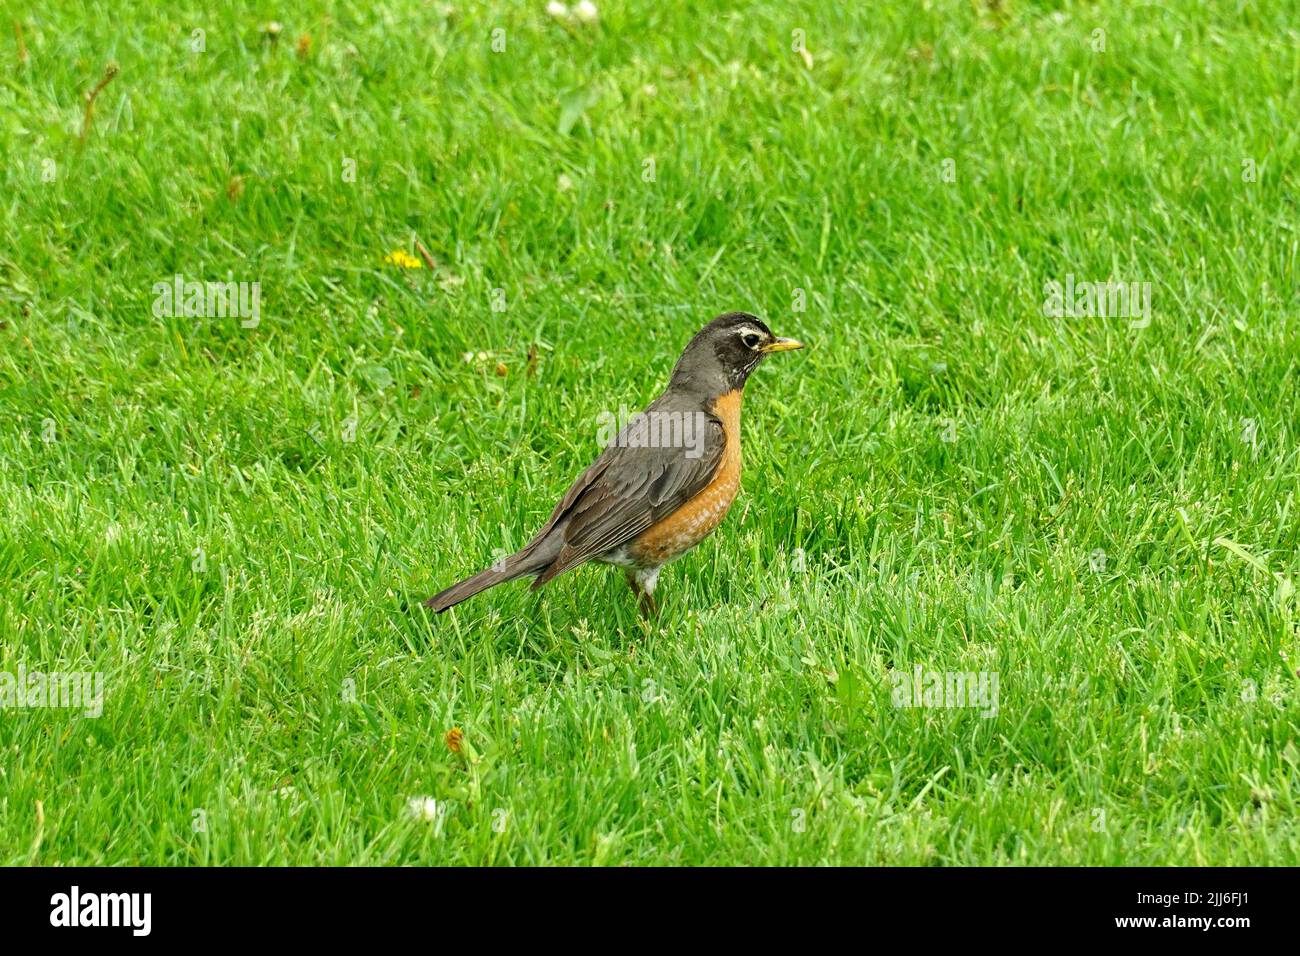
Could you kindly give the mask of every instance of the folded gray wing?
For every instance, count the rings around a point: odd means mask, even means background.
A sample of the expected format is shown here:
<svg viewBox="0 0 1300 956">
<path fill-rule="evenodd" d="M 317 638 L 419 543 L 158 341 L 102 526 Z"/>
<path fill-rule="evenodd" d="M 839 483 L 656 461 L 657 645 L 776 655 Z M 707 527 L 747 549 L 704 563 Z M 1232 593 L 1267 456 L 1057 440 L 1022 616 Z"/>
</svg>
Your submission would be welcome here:
<svg viewBox="0 0 1300 956">
<path fill-rule="evenodd" d="M 701 415 L 701 431 L 692 447 L 649 447 L 656 439 L 655 419 L 647 416 L 635 417 L 569 490 L 529 548 L 557 539 L 556 557 L 537 578 L 535 589 L 559 574 L 627 542 L 676 509 L 708 485 L 718 470 L 726 443 L 721 423 L 711 415 Z"/>
</svg>

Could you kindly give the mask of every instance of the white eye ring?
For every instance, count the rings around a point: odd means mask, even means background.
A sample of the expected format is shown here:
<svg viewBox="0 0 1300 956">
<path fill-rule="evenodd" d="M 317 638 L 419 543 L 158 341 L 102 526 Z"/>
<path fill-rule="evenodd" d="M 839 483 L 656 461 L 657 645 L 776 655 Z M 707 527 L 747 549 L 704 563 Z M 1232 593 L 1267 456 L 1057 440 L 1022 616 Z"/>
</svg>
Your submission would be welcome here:
<svg viewBox="0 0 1300 956">
<path fill-rule="evenodd" d="M 746 347 L 752 349 L 757 349 L 763 338 L 756 332 L 748 330 L 742 333 L 741 340 Z"/>
</svg>

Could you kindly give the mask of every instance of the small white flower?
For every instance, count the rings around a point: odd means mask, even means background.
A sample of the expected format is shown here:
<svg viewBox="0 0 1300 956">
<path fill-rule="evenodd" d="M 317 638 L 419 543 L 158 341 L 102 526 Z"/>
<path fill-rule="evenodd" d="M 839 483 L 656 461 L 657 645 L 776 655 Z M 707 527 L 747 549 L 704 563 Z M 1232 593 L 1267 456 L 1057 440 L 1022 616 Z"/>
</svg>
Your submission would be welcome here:
<svg viewBox="0 0 1300 956">
<path fill-rule="evenodd" d="M 568 10 L 565 4 L 555 0 L 551 0 L 546 7 L 546 13 L 553 18 L 558 19 L 565 19 L 568 15 Z"/>
<path fill-rule="evenodd" d="M 415 819 L 427 822 L 436 821 L 442 813 L 442 809 L 434 797 L 410 797 L 407 802 L 408 813 Z"/>
<path fill-rule="evenodd" d="M 557 190 L 561 192 L 567 192 L 573 188 L 573 183 L 570 177 L 566 174 L 561 173 L 557 180 Z"/>
<path fill-rule="evenodd" d="M 596 5 L 589 0 L 581 0 L 573 7 L 573 15 L 580 21 L 584 23 L 594 23 L 598 18 L 599 14 Z"/>
</svg>

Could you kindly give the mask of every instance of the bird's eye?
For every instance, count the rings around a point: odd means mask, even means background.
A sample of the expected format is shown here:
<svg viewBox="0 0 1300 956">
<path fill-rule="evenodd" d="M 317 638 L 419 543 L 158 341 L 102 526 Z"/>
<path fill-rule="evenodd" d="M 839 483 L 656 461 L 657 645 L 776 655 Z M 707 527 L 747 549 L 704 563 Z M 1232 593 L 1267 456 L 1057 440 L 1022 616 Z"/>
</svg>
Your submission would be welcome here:
<svg viewBox="0 0 1300 956">
<path fill-rule="evenodd" d="M 756 349 L 761 342 L 761 336 L 753 332 L 747 332 L 740 337 L 742 342 L 747 348 Z"/>
</svg>

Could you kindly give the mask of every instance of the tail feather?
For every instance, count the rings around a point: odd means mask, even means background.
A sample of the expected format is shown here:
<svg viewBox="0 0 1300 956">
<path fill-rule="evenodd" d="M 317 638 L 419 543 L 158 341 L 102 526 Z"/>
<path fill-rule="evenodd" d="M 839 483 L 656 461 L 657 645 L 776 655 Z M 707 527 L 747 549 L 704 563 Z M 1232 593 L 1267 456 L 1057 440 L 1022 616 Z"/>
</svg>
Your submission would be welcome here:
<svg viewBox="0 0 1300 956">
<path fill-rule="evenodd" d="M 534 572 L 524 559 L 524 553 L 520 552 L 501 562 L 451 586 L 423 602 L 425 606 L 430 607 L 439 613 L 483 591 L 495 586 Z"/>
</svg>

